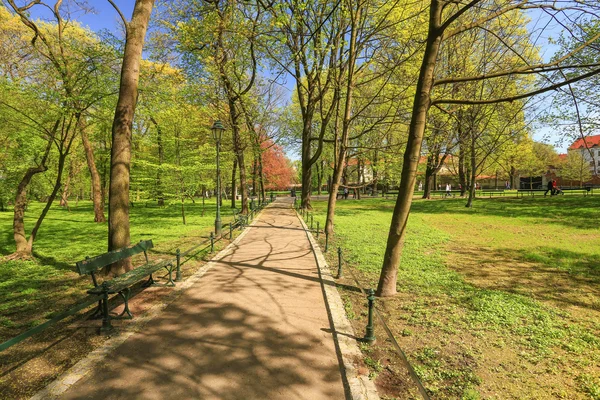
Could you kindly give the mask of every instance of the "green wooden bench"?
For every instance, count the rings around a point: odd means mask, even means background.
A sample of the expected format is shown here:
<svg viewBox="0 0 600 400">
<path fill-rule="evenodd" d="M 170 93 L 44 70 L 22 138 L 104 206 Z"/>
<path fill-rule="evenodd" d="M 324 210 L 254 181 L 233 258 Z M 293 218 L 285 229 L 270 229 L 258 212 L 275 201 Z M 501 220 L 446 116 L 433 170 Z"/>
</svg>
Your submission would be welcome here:
<svg viewBox="0 0 600 400">
<path fill-rule="evenodd" d="M 520 194 L 522 198 L 526 194 L 528 194 L 530 196 L 535 196 L 536 193 L 542 194 L 546 192 L 546 189 L 518 189 L 517 192 L 517 198 L 518 198 Z"/>
<path fill-rule="evenodd" d="M 91 295 L 102 295 L 103 299 L 99 302 L 98 307 L 94 315 L 103 318 L 101 332 L 107 332 L 112 330 L 110 319 L 129 319 L 134 318 L 129 309 L 130 287 L 147 277 L 147 281 L 142 285 L 147 286 L 156 285 L 152 275 L 163 268 L 167 269 L 169 280 L 164 286 L 175 286 L 172 275 L 175 268 L 172 262 L 163 260 L 153 263 L 149 261 L 147 251 L 153 247 L 152 240 L 144 240 L 134 245 L 80 261 L 75 264 L 80 275 L 91 275 L 94 287 L 86 292 Z M 111 280 L 106 280 L 99 284 L 96 274 L 105 267 L 143 252 L 145 257 L 145 263 Z M 108 308 L 108 299 L 111 294 L 119 294 L 124 299 L 124 309 L 122 313 L 116 316 L 110 315 Z"/>
<path fill-rule="evenodd" d="M 481 196 L 487 196 L 491 197 L 495 195 L 500 195 L 504 196 L 506 194 L 505 193 L 504 189 L 481 189 L 478 194 Z"/>
<path fill-rule="evenodd" d="M 248 223 L 248 215 L 242 214 L 240 210 L 236 208 L 232 208 L 235 224 L 237 225 L 241 228 L 245 227 Z"/>
<path fill-rule="evenodd" d="M 449 196 L 446 190 L 433 190 L 432 189 L 431 194 L 440 196 L 441 197 L 456 197 L 456 195 L 459 195 L 460 197 L 461 191 L 462 190 L 450 190 L 450 194 Z"/>
</svg>

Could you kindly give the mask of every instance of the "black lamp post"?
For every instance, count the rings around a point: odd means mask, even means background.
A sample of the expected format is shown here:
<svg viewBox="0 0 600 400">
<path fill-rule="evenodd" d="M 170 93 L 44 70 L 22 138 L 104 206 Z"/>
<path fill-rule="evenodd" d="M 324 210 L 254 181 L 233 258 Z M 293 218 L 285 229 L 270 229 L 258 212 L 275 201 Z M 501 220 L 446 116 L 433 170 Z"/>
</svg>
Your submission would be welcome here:
<svg viewBox="0 0 600 400">
<path fill-rule="evenodd" d="M 220 212 L 220 200 L 221 196 L 220 179 L 220 166 L 219 161 L 220 149 L 220 145 L 222 134 L 225 128 L 220 120 L 216 120 L 211 128 L 213 137 L 216 143 L 216 155 L 217 177 L 217 194 L 216 199 L 217 203 L 215 225 L 215 236 L 220 236 L 222 226 Z"/>
</svg>

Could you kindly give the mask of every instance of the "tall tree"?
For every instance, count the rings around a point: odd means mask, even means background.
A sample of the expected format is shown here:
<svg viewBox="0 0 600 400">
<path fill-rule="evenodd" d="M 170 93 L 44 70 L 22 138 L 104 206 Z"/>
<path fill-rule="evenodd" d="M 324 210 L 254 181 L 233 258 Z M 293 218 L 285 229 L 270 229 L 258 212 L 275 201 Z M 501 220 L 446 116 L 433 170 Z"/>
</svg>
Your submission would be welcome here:
<svg viewBox="0 0 600 400">
<path fill-rule="evenodd" d="M 110 169 L 108 250 L 115 250 L 130 245 L 130 224 L 129 220 L 131 143 L 133 120 L 137 103 L 140 66 L 145 37 L 155 0 L 136 0 L 131 21 L 127 20 L 112 0 L 108 0 L 118 13 L 125 28 L 125 42 L 120 80 L 119 93 L 112 128 L 112 140 Z M 109 267 L 107 273 L 117 275 L 133 268 L 130 259 Z"/>
<path fill-rule="evenodd" d="M 553 0 L 526 1 L 508 0 L 499 2 L 483 0 L 473 0 L 465 4 L 442 0 L 431 0 L 427 2 L 429 10 L 428 30 L 413 105 L 399 191 L 391 222 L 382 269 L 376 294 L 383 296 L 390 296 L 396 293 L 397 272 L 400 262 L 412 200 L 412 196 L 428 111 L 431 106 L 440 106 L 444 104 L 491 104 L 514 101 L 550 91 L 574 82 L 579 81 L 599 73 L 599 68 L 576 63 L 570 64 L 575 54 L 598 39 L 599 35 L 585 41 L 576 49 L 566 54 L 558 60 L 546 63 L 528 60 L 530 54 L 521 54 L 521 65 L 507 68 L 502 64 L 496 69 L 492 67 L 482 74 L 471 76 L 462 76 L 452 75 L 446 78 L 435 79 L 435 71 L 441 46 L 445 40 L 475 29 L 489 28 L 486 24 L 491 21 L 497 21 L 491 30 L 497 34 L 498 42 L 510 53 L 515 40 L 523 41 L 530 40 L 526 37 L 515 38 L 506 42 L 501 32 L 514 20 L 514 14 L 526 9 L 553 10 L 552 18 L 571 25 L 572 21 L 581 21 L 599 11 L 600 7 L 594 0 L 563 1 L 559 7 Z M 464 82 L 483 82 L 510 76 L 517 78 L 521 76 L 538 74 L 546 76 L 549 72 L 562 68 L 561 64 L 566 65 L 573 73 L 568 79 L 547 84 L 547 80 L 542 81 L 545 85 L 537 89 L 532 88 L 513 95 L 482 99 L 431 98 L 434 87 L 444 95 L 444 86 Z M 576 24 L 570 32 L 575 32 L 582 27 Z M 581 17 L 573 19 L 574 13 Z"/>
</svg>

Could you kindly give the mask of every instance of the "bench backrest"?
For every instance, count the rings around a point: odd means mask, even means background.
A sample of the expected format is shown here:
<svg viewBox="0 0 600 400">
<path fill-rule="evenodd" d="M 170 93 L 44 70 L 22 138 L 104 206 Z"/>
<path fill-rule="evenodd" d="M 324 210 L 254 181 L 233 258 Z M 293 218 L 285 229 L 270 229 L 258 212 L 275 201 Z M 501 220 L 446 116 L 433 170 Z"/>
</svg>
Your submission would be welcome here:
<svg viewBox="0 0 600 400">
<path fill-rule="evenodd" d="M 96 271 L 121 260 L 123 260 L 140 253 L 144 252 L 146 258 L 146 262 L 148 262 L 147 250 L 153 248 L 152 240 L 143 240 L 136 244 L 131 246 L 116 250 L 100 255 L 77 262 L 76 267 L 80 275 L 89 274 L 93 275 Z"/>
</svg>

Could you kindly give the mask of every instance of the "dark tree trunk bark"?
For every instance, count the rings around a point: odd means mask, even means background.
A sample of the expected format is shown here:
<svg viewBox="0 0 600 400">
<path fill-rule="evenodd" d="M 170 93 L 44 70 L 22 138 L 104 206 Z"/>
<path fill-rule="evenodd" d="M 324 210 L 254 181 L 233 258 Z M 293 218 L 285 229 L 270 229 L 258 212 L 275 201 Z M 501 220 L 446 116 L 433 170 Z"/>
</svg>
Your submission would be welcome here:
<svg viewBox="0 0 600 400">
<path fill-rule="evenodd" d="M 120 81 L 119 97 L 116 106 L 112 129 L 112 140 L 109 197 L 109 218 L 108 247 L 109 251 L 127 247 L 130 243 L 129 202 L 129 194 L 132 128 L 134 115 L 137 103 L 139 74 L 144 41 L 151 14 L 154 4 L 154 0 L 136 0 L 131 21 L 126 24 L 126 37 Z M 132 269 L 131 259 L 109 266 L 106 271 L 107 274 L 117 275 Z"/>
<path fill-rule="evenodd" d="M 439 0 L 431 0 L 428 37 L 425 47 L 415 94 L 407 144 L 401 175 L 400 187 L 389 232 L 382 270 L 376 294 L 380 296 L 393 296 L 396 292 L 397 275 L 402 251 L 404 244 L 407 224 L 412 202 L 412 197 L 423 137 L 426 125 L 426 120 L 431 100 L 430 96 L 434 79 L 434 72 L 443 32 L 440 28 L 441 23 L 442 5 Z"/>
<path fill-rule="evenodd" d="M 59 204 L 60 206 L 68 209 L 69 208 L 68 204 L 68 200 L 70 193 L 70 184 L 74 173 L 73 166 L 73 161 L 71 160 L 69 164 L 69 172 L 66 180 L 61 194 L 61 198 Z"/>
<path fill-rule="evenodd" d="M 256 196 L 257 179 L 258 171 L 258 164 L 256 154 L 255 154 L 253 162 L 252 181 L 252 196 Z"/>
<path fill-rule="evenodd" d="M 233 159 L 233 164 L 231 182 L 232 187 L 231 204 L 231 208 L 236 208 L 237 188 L 237 159 Z"/>
<path fill-rule="evenodd" d="M 473 199 L 475 198 L 476 188 L 476 174 L 477 176 L 476 169 L 477 165 L 476 164 L 476 155 L 475 150 L 476 140 L 476 136 L 474 132 L 470 132 L 471 137 L 470 148 L 470 179 L 469 194 L 467 202 L 465 207 L 470 208 L 472 207 Z"/>
<path fill-rule="evenodd" d="M 91 179 L 91 194 L 94 210 L 94 222 L 104 223 L 106 220 L 104 213 L 104 202 L 105 200 L 99 173 L 96 166 L 95 159 L 92 146 L 87 135 L 85 122 L 83 117 L 81 117 L 78 126 L 82 140 L 82 142 L 85 152 L 87 164 Z"/>
<path fill-rule="evenodd" d="M 158 165 L 156 179 L 156 189 L 157 205 L 162 208 L 165 204 L 162 183 L 162 165 L 164 161 L 164 150 L 162 138 L 162 128 L 153 117 L 150 117 L 151 122 L 154 124 L 157 130 L 157 136 L 158 158 Z"/>
<path fill-rule="evenodd" d="M 518 189 L 520 188 L 516 186 L 516 170 L 514 166 L 511 166 L 510 169 L 510 179 L 511 189 Z"/>
<path fill-rule="evenodd" d="M 266 191 L 264 181 L 264 174 L 262 160 L 262 153 L 259 153 L 258 162 L 258 168 L 260 187 L 260 191 L 262 200 L 265 201 L 266 199 Z"/>
<path fill-rule="evenodd" d="M 30 167 L 25 173 L 18 186 L 15 197 L 13 221 L 13 235 L 16 246 L 16 252 L 10 257 L 15 258 L 30 258 L 32 255 L 32 246 L 27 239 L 24 223 L 24 215 L 27 204 L 27 192 L 28 186 L 35 174 L 46 172 L 48 168 L 46 164 L 48 159 L 52 144 L 61 120 L 57 120 L 54 126 L 45 148 L 40 164 L 35 167 Z"/>
</svg>

